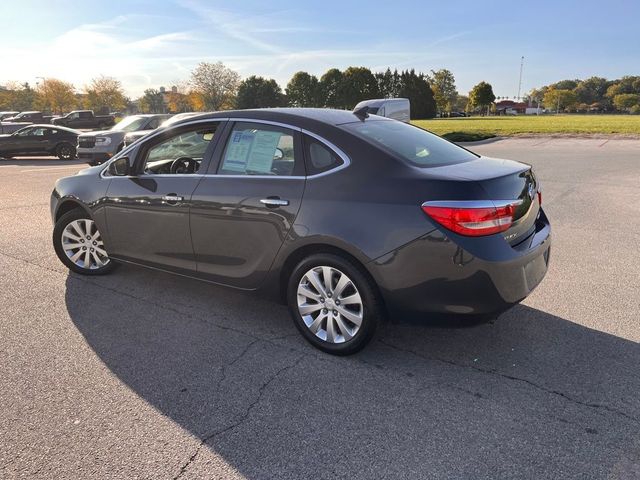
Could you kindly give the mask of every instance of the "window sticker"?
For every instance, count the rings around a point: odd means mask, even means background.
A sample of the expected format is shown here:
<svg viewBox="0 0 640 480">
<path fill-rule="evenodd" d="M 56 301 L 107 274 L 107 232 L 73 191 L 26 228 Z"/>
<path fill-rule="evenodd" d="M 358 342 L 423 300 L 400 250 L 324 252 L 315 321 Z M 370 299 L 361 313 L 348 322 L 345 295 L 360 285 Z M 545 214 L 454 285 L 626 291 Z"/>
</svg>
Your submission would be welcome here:
<svg viewBox="0 0 640 480">
<path fill-rule="evenodd" d="M 255 135 L 252 131 L 233 131 L 231 141 L 228 146 L 224 162 L 224 169 L 227 170 L 241 172 L 245 172 L 247 167 L 247 161 L 252 145 L 254 141 Z"/>
<path fill-rule="evenodd" d="M 272 166 L 277 146 L 283 133 L 271 131 L 257 131 L 253 142 L 250 155 L 246 167 L 246 171 L 266 174 L 271 173 Z"/>
</svg>

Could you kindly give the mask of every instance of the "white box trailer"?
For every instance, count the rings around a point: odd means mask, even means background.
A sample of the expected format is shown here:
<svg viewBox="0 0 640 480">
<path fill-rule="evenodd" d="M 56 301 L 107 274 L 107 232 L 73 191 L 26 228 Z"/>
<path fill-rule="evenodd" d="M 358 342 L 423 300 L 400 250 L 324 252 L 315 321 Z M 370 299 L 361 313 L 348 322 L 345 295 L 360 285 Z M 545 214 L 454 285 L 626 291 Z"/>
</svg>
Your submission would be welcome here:
<svg viewBox="0 0 640 480">
<path fill-rule="evenodd" d="M 376 115 L 382 116 L 407 123 L 410 121 L 410 104 L 409 99 L 403 98 L 393 98 L 389 99 L 375 99 L 362 101 L 357 104 L 353 111 L 355 112 L 364 108 L 367 107 L 366 113 Z"/>
</svg>

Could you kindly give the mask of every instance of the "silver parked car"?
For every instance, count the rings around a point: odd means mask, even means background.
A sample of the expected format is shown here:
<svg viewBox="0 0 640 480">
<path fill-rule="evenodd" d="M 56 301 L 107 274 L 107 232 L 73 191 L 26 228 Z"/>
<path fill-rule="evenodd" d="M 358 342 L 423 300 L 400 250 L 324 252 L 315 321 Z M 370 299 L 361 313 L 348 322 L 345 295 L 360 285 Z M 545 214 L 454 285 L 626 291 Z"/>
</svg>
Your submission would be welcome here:
<svg viewBox="0 0 640 480">
<path fill-rule="evenodd" d="M 129 116 L 120 121 L 109 130 L 84 133 L 78 137 L 78 143 L 77 154 L 79 159 L 84 160 L 91 165 L 98 165 L 105 162 L 121 150 L 125 144 L 125 137 L 128 133 L 142 130 L 147 131 L 153 130 L 172 116 L 165 114 L 146 114 Z"/>
</svg>

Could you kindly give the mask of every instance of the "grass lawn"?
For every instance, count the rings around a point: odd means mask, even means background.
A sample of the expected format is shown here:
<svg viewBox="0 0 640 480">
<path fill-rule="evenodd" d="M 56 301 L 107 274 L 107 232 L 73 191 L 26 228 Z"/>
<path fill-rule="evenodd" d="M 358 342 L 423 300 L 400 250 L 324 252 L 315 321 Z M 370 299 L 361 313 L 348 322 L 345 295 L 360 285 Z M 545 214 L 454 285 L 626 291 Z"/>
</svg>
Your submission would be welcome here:
<svg viewBox="0 0 640 480">
<path fill-rule="evenodd" d="M 414 124 L 454 141 L 477 140 L 499 136 L 509 136 L 523 134 L 617 134 L 640 135 L 640 115 L 543 115 L 539 116 L 531 115 L 515 116 L 452 118 L 413 121 Z"/>
</svg>

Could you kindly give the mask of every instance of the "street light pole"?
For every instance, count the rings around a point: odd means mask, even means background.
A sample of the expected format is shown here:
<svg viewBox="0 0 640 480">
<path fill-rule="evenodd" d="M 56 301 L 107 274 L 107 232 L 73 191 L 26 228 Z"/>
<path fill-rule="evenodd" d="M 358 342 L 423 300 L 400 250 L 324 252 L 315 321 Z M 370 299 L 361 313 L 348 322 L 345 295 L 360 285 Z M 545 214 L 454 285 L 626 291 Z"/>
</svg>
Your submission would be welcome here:
<svg viewBox="0 0 640 480">
<path fill-rule="evenodd" d="M 523 73 L 524 56 L 522 56 L 521 59 L 520 71 L 519 82 L 518 90 L 517 101 L 520 102 L 521 96 L 522 77 Z"/>
</svg>

